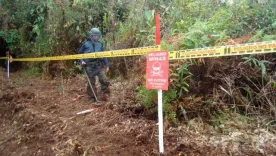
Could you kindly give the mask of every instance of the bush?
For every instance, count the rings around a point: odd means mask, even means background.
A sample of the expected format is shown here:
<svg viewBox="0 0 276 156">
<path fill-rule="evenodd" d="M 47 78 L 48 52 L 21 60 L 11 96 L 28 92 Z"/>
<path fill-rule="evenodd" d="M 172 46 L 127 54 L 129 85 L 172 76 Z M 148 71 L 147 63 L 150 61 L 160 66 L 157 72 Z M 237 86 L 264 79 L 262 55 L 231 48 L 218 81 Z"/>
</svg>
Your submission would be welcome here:
<svg viewBox="0 0 276 156">
<path fill-rule="evenodd" d="M 151 90 L 147 89 L 145 85 L 144 85 L 137 87 L 136 91 L 137 90 L 138 92 L 137 99 L 142 102 L 146 109 L 149 109 L 153 107 L 153 105 L 157 103 L 157 91 L 155 90 Z"/>
<path fill-rule="evenodd" d="M 172 102 L 177 100 L 177 93 L 175 90 L 171 89 L 167 91 L 164 91 L 163 94 L 163 110 L 167 119 L 173 123 L 177 123 L 177 108 L 174 102 Z M 143 106 L 147 109 L 155 109 L 157 112 L 157 90 L 154 90 L 146 89 L 145 85 L 144 85 L 137 87 L 138 94 L 137 95 L 137 99 L 142 102 Z"/>
<path fill-rule="evenodd" d="M 33 67 L 29 69 L 28 69 L 23 72 L 24 76 L 31 77 L 36 77 L 40 76 L 41 72 L 41 69 L 37 67 Z"/>
</svg>

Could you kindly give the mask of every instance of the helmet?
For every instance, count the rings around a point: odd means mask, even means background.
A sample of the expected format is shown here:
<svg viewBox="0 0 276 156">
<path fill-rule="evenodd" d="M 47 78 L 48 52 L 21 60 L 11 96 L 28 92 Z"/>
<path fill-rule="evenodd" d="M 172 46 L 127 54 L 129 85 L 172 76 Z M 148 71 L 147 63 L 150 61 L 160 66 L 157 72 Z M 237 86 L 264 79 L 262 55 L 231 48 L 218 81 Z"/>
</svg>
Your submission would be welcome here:
<svg viewBox="0 0 276 156">
<path fill-rule="evenodd" d="M 101 36 L 101 31 L 97 28 L 92 28 L 89 33 L 89 35 L 93 36 L 96 35 Z"/>
</svg>

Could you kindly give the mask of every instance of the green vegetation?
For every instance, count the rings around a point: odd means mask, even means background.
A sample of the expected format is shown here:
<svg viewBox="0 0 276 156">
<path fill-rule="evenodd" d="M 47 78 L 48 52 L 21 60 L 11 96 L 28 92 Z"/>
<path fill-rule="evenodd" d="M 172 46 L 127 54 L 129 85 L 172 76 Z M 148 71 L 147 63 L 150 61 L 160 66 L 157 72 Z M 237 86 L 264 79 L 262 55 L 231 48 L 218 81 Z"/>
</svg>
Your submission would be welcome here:
<svg viewBox="0 0 276 156">
<path fill-rule="evenodd" d="M 47 56 L 76 53 L 82 42 L 86 40 L 87 32 L 93 27 L 99 27 L 103 32 L 103 40 L 108 49 L 119 49 L 151 45 L 155 45 L 155 31 L 154 16 L 156 12 L 161 13 L 162 29 L 162 49 L 171 50 L 199 48 L 210 46 L 276 40 L 276 0 L 233 0 L 234 4 L 229 1 L 197 0 L 150 0 L 146 1 L 126 0 L 72 0 L 66 1 L 44 0 L 27 0 L 23 1 L 13 0 L 0 0 L 0 37 L 4 38 L 12 52 L 21 57 L 30 57 Z M 232 115 L 223 115 L 229 111 L 245 116 L 259 116 L 265 118 L 267 127 L 275 127 L 276 105 L 275 90 L 276 86 L 275 67 L 275 54 L 263 56 L 247 56 L 242 59 L 233 58 L 207 59 L 194 59 L 170 63 L 170 90 L 164 93 L 164 109 L 167 119 L 177 124 L 184 115 L 184 121 L 206 115 L 206 120 L 213 121 L 218 128 L 221 124 L 212 118 L 222 118 L 223 122 Z M 43 64 L 29 64 L 30 70 L 25 71 L 26 75 L 37 75 L 41 73 L 54 72 L 46 69 L 54 69 L 60 71 L 57 67 L 62 67 L 63 73 L 72 73 L 73 62 L 66 63 L 56 62 L 47 62 Z M 147 90 L 144 85 L 137 87 L 138 92 L 137 99 L 141 101 L 147 109 L 156 109 L 156 91 Z M 131 62 L 126 59 L 112 59 L 111 62 L 116 69 L 127 71 L 130 67 L 139 66 L 131 57 Z M 55 63 L 62 64 L 56 67 Z"/>
<path fill-rule="evenodd" d="M 36 77 L 40 76 L 41 72 L 40 68 L 36 67 L 32 67 L 34 68 L 26 69 L 24 72 L 24 76 L 31 77 Z"/>
</svg>

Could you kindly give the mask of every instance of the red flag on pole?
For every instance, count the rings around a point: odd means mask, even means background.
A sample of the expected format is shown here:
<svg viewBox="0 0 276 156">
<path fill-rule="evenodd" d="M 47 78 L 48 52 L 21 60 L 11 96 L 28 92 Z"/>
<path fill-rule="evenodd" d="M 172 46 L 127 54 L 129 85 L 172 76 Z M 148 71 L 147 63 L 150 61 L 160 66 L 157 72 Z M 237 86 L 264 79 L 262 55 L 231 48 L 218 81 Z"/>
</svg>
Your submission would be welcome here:
<svg viewBox="0 0 276 156">
<path fill-rule="evenodd" d="M 160 14 L 155 14 L 156 26 L 156 45 L 160 45 L 161 43 L 161 33 L 160 18 Z"/>
</svg>

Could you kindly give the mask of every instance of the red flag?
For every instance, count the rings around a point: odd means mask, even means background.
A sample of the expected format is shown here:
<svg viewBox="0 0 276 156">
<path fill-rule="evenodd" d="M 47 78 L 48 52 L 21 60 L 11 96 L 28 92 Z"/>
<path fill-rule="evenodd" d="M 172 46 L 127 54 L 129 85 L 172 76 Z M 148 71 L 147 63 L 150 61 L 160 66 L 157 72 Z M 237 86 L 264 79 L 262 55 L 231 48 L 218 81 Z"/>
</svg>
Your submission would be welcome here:
<svg viewBox="0 0 276 156">
<path fill-rule="evenodd" d="M 156 22 L 156 45 L 160 45 L 161 39 L 161 33 L 160 18 L 160 14 L 156 14 L 155 16 Z"/>
</svg>

